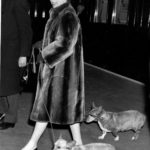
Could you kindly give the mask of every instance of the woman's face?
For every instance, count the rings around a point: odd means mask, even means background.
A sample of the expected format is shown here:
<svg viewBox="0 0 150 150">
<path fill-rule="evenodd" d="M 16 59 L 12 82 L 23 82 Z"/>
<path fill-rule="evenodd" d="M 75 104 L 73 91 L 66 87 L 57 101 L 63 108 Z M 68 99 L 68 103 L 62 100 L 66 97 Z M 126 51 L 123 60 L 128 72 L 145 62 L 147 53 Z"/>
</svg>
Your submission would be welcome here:
<svg viewBox="0 0 150 150">
<path fill-rule="evenodd" d="M 68 1 L 66 0 L 50 0 L 50 1 L 54 8 L 55 7 L 56 7 Z"/>
</svg>

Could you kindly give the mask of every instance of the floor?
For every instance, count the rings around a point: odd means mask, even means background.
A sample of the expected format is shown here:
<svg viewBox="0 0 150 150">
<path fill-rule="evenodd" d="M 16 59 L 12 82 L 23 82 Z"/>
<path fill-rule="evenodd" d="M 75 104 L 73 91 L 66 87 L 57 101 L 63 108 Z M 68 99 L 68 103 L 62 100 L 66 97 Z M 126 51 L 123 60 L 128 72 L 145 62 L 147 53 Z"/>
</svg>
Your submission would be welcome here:
<svg viewBox="0 0 150 150">
<path fill-rule="evenodd" d="M 92 102 L 93 102 L 98 106 L 102 105 L 106 110 L 110 111 L 114 111 L 116 112 L 131 109 L 135 109 L 140 111 L 144 113 L 145 112 L 145 108 L 147 104 L 145 99 L 144 84 L 140 82 L 124 77 L 104 69 L 96 67 L 86 63 L 85 66 L 85 78 L 86 110 L 86 114 L 90 110 Z M 21 146 L 22 148 L 28 140 L 32 132 L 34 126 L 33 122 L 29 121 L 29 116 L 32 105 L 34 98 L 34 93 L 25 91 L 20 95 L 20 107 L 18 115 L 18 122 L 15 127 L 7 130 L 0 131 L 0 150 L 21 150 Z M 102 133 L 98 126 L 96 122 L 88 124 L 84 123 L 81 124 L 81 130 L 84 143 L 98 142 L 102 142 L 109 143 L 115 146 L 117 150 L 148 150 L 150 147 L 150 134 L 148 126 L 148 122 L 147 120 L 144 127 L 141 131 L 139 139 L 136 141 L 131 141 L 131 139 L 133 132 L 131 131 L 119 133 L 120 140 L 116 142 L 112 134 L 110 133 L 107 134 L 104 140 L 98 140 L 98 136 Z M 67 127 L 62 127 L 58 126 L 50 125 L 46 130 L 38 144 L 38 150 L 50 150 L 52 147 L 54 142 L 60 135 L 67 140 L 71 140 L 69 131 Z"/>
</svg>

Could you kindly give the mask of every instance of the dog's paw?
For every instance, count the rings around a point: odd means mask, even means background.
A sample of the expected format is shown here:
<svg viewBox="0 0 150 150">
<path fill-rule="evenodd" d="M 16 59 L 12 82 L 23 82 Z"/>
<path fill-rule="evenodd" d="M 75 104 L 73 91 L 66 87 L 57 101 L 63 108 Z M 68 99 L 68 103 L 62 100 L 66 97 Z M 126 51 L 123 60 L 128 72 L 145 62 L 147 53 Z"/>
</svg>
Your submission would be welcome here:
<svg viewBox="0 0 150 150">
<path fill-rule="evenodd" d="M 139 135 L 140 134 L 136 134 L 130 139 L 133 141 L 138 139 Z"/>
<path fill-rule="evenodd" d="M 137 139 L 133 136 L 131 139 L 133 141 Z"/>
<path fill-rule="evenodd" d="M 99 140 L 103 140 L 104 138 L 104 136 L 99 136 L 98 138 Z"/>
<path fill-rule="evenodd" d="M 134 136 L 130 139 L 133 141 L 138 139 L 138 137 Z"/>
<path fill-rule="evenodd" d="M 116 136 L 114 140 L 117 141 L 119 141 L 119 136 Z"/>
</svg>

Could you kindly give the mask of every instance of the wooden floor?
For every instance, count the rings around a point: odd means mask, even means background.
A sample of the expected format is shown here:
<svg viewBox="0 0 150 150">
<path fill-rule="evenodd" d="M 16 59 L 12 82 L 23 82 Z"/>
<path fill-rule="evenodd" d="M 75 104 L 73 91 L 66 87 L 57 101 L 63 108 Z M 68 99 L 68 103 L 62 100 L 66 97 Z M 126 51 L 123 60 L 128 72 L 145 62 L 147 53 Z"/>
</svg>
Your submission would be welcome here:
<svg viewBox="0 0 150 150">
<path fill-rule="evenodd" d="M 97 106 L 102 105 L 106 110 L 111 111 L 116 111 L 116 112 L 129 109 L 135 109 L 145 113 L 145 107 L 146 103 L 144 91 L 144 84 L 121 76 L 100 68 L 94 67 L 88 64 L 85 64 L 85 83 L 86 105 L 86 114 L 89 110 L 93 101 Z M 20 96 L 20 107 L 18 115 L 18 122 L 15 127 L 16 128 L 6 130 L 4 131 L 0 131 L 0 150 L 20 150 L 25 144 L 28 140 L 32 132 L 33 128 L 33 122 L 28 121 L 30 112 L 34 98 L 33 93 L 29 92 L 23 92 Z M 132 131 L 121 133 L 119 133 L 121 139 L 116 143 L 112 134 L 109 132 L 104 140 L 98 140 L 98 136 L 102 133 L 97 124 L 98 123 L 93 123 L 89 124 L 83 123 L 81 126 L 81 130 L 84 143 L 97 142 L 104 142 L 112 144 L 116 147 L 117 150 L 149 150 L 150 146 L 150 134 L 148 126 L 148 122 L 147 121 L 144 127 L 141 132 L 139 139 L 136 141 L 130 141 L 133 133 Z M 66 140 L 71 140 L 70 134 L 67 127 L 54 126 L 47 128 L 40 141 L 38 145 L 38 150 L 50 150 L 53 145 L 53 139 L 54 141 L 59 137 L 60 133 Z"/>
</svg>

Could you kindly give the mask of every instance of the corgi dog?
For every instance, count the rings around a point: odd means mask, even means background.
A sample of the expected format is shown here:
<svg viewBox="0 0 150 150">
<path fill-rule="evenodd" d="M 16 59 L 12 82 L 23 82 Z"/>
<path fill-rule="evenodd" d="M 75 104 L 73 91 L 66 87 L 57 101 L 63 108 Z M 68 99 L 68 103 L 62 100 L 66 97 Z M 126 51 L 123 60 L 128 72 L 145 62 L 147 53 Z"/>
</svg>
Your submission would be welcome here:
<svg viewBox="0 0 150 150">
<path fill-rule="evenodd" d="M 119 112 L 110 112 L 106 111 L 101 107 L 103 106 L 96 107 L 94 103 L 93 106 L 91 110 L 90 110 L 88 115 L 86 119 L 86 123 L 90 123 L 94 121 L 98 122 L 98 124 L 100 128 L 102 131 L 102 135 L 97 138 L 100 139 L 104 139 L 105 135 L 106 137 L 107 132 L 111 132 L 115 138 L 114 140 L 117 141 L 119 140 L 119 136 L 116 134 L 119 132 L 127 131 L 132 130 L 135 132 L 133 138 L 132 136 L 132 140 L 134 140 L 138 139 L 141 128 L 143 127 L 146 119 L 146 116 L 140 112 L 136 110 L 130 110 Z"/>
<path fill-rule="evenodd" d="M 104 143 L 93 143 L 82 145 L 76 145 L 76 142 L 74 141 L 67 142 L 66 140 L 61 137 L 59 137 L 59 139 L 55 142 L 53 150 L 116 150 L 115 147 L 110 144 Z"/>
</svg>

